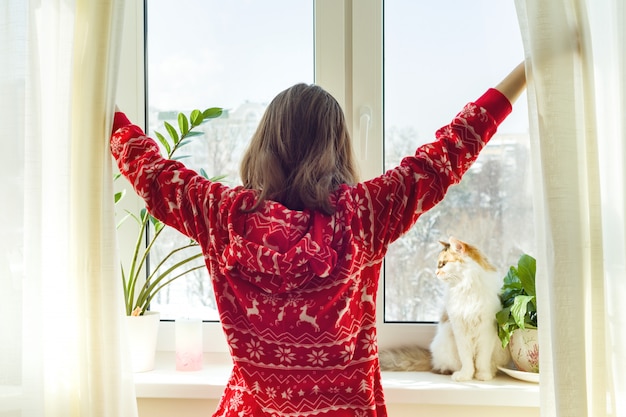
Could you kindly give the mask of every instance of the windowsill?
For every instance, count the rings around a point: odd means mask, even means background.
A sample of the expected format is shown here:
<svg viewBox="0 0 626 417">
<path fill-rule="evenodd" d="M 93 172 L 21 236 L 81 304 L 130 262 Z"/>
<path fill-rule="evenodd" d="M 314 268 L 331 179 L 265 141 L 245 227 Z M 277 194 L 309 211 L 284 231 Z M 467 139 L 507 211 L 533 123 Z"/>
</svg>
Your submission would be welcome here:
<svg viewBox="0 0 626 417">
<path fill-rule="evenodd" d="M 517 380 L 505 375 L 499 374 L 490 382 L 473 381 L 461 383 L 452 381 L 450 377 L 426 372 L 383 372 L 382 377 L 386 402 L 402 404 L 425 404 L 514 407 L 539 407 L 539 385 Z M 175 368 L 173 352 L 158 352 L 154 371 L 134 374 L 137 398 L 216 399 L 220 398 L 231 371 L 231 363 L 227 353 L 205 353 L 203 370 L 195 372 L 177 372 Z"/>
</svg>

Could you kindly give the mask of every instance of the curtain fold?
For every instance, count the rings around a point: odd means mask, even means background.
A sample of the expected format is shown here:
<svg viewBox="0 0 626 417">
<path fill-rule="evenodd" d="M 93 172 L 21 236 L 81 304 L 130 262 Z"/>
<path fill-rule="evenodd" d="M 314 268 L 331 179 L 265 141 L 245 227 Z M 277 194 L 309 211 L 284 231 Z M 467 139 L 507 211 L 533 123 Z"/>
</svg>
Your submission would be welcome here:
<svg viewBox="0 0 626 417">
<path fill-rule="evenodd" d="M 589 0 L 520 1 L 516 2 L 527 58 L 529 110 L 536 196 L 535 203 L 538 252 L 537 284 L 541 355 L 541 413 L 545 416 L 624 416 L 624 376 L 626 372 L 624 337 L 624 298 L 625 227 L 624 146 L 626 139 L 624 128 L 624 7 L 619 0 L 596 2 Z"/>
<path fill-rule="evenodd" d="M 123 0 L 6 0 L 0 7 L 0 51 L 5 59 L 0 77 L 0 122 L 5 133 L 1 138 L 3 149 L 0 177 L 5 195 L 1 209 L 4 222 L 0 260 L 0 312 L 4 318 L 0 334 L 0 416 L 137 416 L 133 376 L 127 363 L 125 334 L 122 324 L 123 313 L 121 280 L 116 255 L 111 164 L 108 149 L 118 62 Z"/>
<path fill-rule="evenodd" d="M 80 341 L 82 378 L 81 414 L 109 416 L 130 415 L 136 412 L 133 377 L 129 370 L 128 355 L 125 349 L 121 278 L 117 256 L 113 201 L 113 174 L 108 143 L 115 104 L 115 96 L 124 4 L 119 0 L 77 0 L 73 52 L 74 58 L 72 86 L 71 153 L 70 185 L 71 241 L 72 276 L 78 292 L 77 297 L 79 311 L 87 313 L 79 315 L 78 331 L 84 338 Z"/>
</svg>

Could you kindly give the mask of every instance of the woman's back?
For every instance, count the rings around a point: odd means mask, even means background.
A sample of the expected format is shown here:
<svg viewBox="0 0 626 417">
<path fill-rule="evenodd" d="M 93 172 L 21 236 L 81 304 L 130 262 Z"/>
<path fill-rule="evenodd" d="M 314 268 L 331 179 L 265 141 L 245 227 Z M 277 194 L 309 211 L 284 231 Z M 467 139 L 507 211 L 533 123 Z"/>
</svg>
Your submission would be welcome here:
<svg viewBox="0 0 626 417">
<path fill-rule="evenodd" d="M 309 210 L 300 211 L 290 210 L 278 203 L 267 201 L 252 214 L 238 209 L 253 204 L 255 194 L 245 189 L 233 194 L 233 200 L 220 203 L 231 207 L 224 225 L 228 235 L 216 240 L 209 259 L 221 321 L 230 347 L 235 368 L 216 415 L 237 415 L 235 410 L 251 416 L 256 406 L 270 414 L 306 416 L 324 410 L 355 415 L 385 415 L 377 361 L 374 296 L 376 292 L 381 260 L 376 260 L 371 251 L 361 238 L 361 221 L 355 210 L 351 187 L 342 187 L 336 194 L 335 213 L 331 216 Z"/>
</svg>

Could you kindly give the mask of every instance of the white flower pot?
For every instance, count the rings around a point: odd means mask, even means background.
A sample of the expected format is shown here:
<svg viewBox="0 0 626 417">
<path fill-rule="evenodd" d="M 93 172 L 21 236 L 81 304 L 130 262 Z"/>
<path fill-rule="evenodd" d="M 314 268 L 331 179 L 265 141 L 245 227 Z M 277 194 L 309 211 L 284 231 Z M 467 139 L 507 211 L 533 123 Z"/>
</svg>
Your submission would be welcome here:
<svg viewBox="0 0 626 417">
<path fill-rule="evenodd" d="M 511 357 L 516 367 L 521 371 L 539 373 L 539 354 L 538 331 L 534 328 L 528 328 L 526 329 L 516 329 L 512 334 L 510 339 L 509 346 Z"/>
<path fill-rule="evenodd" d="M 145 372 L 154 369 L 157 339 L 160 320 L 160 314 L 157 312 L 148 311 L 141 316 L 125 316 L 126 322 L 132 368 L 133 372 Z"/>
</svg>

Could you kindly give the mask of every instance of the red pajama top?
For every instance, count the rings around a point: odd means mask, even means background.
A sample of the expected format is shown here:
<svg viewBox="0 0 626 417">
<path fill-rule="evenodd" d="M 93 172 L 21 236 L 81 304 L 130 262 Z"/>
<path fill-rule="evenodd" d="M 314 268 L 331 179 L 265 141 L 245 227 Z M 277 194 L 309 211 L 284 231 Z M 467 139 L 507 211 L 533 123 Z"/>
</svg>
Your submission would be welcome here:
<svg viewBox="0 0 626 417">
<path fill-rule="evenodd" d="M 441 200 L 449 186 L 458 182 L 512 108 L 509 102 L 498 90 L 490 89 L 474 103 L 467 104 L 450 124 L 438 130 L 435 142 L 419 147 L 414 155 L 403 159 L 400 165 L 373 179 L 352 186 L 343 185 L 330 196 L 337 210 L 333 216 L 309 210 L 296 211 L 269 200 L 252 213 L 242 211 L 255 203 L 254 191 L 209 181 L 179 162 L 163 159 L 155 141 L 149 138 L 122 113 L 116 112 L 110 146 L 121 172 L 145 201 L 151 214 L 198 242 L 203 252 L 213 285 L 222 325 L 234 363 L 232 373 L 214 416 L 386 416 L 377 352 L 376 318 L 376 293 L 382 260 L 389 244 L 406 232 L 422 214 Z"/>
</svg>

